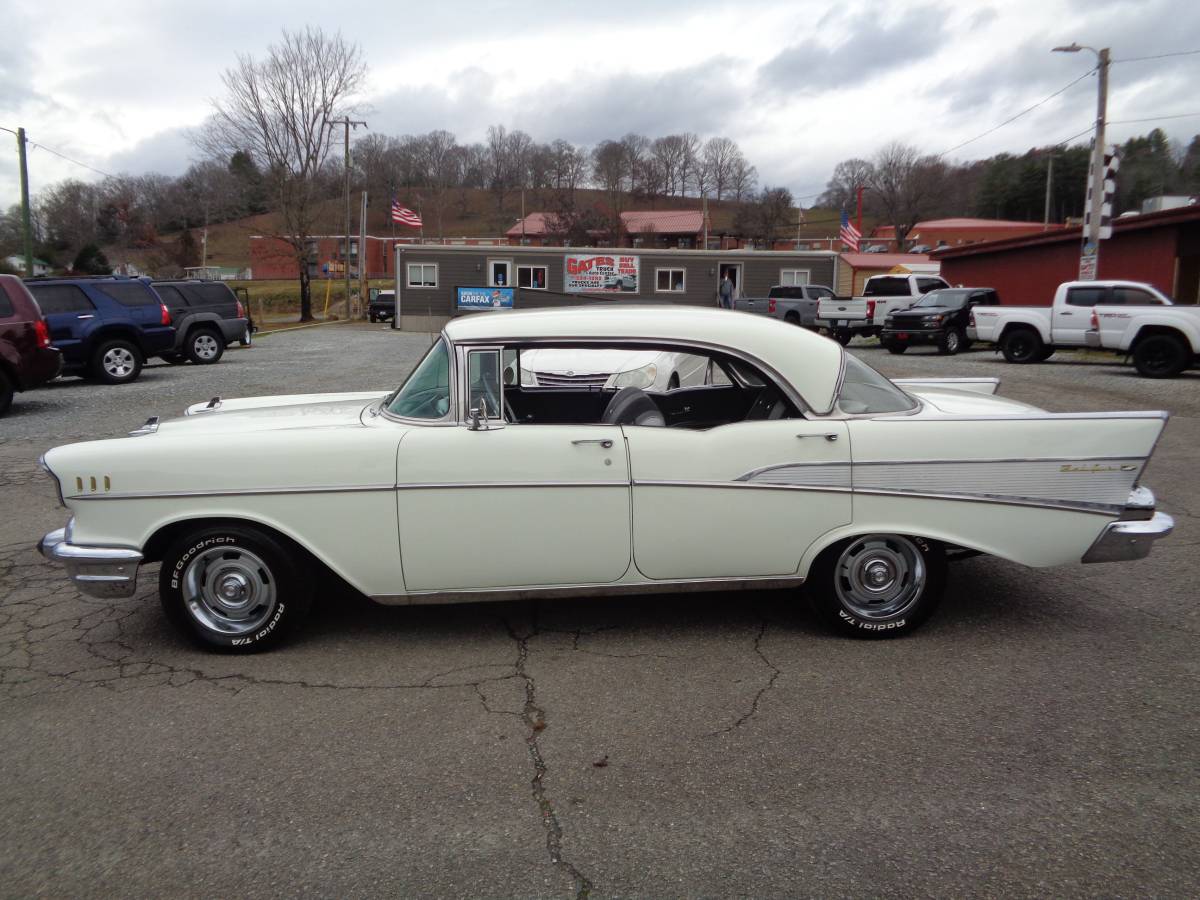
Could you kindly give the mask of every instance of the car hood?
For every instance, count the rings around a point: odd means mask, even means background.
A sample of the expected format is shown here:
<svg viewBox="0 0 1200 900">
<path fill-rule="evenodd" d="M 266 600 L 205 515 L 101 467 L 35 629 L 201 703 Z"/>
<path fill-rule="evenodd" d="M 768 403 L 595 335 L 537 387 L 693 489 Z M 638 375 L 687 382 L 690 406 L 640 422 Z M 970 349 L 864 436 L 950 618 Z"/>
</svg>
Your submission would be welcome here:
<svg viewBox="0 0 1200 900">
<path fill-rule="evenodd" d="M 360 424 L 363 408 L 385 396 L 389 391 L 380 390 L 364 392 L 273 396 L 254 398 L 237 398 L 190 405 L 184 416 L 161 420 L 156 433 L 182 436 L 191 434 L 248 432 L 288 429 L 341 427 Z"/>
<path fill-rule="evenodd" d="M 898 317 L 911 316 L 918 316 L 938 314 L 943 314 L 950 312 L 957 311 L 957 308 L 945 306 L 926 306 L 922 307 L 909 307 L 899 310 L 893 311 L 890 315 Z"/>
<path fill-rule="evenodd" d="M 935 417 L 942 415 L 1016 415 L 1033 412 L 1043 412 L 1040 408 L 1012 399 L 965 390 L 942 387 L 910 386 L 904 385 L 906 392 L 924 401 L 925 407 L 920 414 Z"/>
<path fill-rule="evenodd" d="M 581 375 L 596 374 L 610 374 L 640 369 L 654 362 L 661 353 L 656 351 L 617 349 L 589 349 L 548 348 L 521 351 L 520 361 L 522 368 L 532 372 Z"/>
</svg>

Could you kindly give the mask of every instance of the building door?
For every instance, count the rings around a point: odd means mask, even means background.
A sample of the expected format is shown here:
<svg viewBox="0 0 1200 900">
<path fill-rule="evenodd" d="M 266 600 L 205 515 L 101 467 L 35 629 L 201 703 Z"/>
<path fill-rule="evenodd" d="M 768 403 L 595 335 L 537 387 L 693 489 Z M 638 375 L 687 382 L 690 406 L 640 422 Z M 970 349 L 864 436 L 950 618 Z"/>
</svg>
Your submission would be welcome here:
<svg viewBox="0 0 1200 900">
<path fill-rule="evenodd" d="M 744 296 L 742 288 L 743 282 L 743 263 L 722 262 L 718 264 L 717 279 L 718 298 L 721 284 L 728 272 L 733 286 L 733 298 L 737 309 L 737 301 Z"/>
</svg>

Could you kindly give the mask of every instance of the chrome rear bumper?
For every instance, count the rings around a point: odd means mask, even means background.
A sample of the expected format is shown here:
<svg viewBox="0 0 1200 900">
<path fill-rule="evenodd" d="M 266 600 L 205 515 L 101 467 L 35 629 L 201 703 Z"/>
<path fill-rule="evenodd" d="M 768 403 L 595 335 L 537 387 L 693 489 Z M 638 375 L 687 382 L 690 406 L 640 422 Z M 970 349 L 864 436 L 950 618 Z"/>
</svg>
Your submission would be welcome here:
<svg viewBox="0 0 1200 900">
<path fill-rule="evenodd" d="M 46 559 L 62 564 L 71 580 L 82 593 L 102 599 L 128 598 L 135 592 L 137 572 L 144 555 L 138 551 L 129 548 L 109 547 L 88 547 L 70 543 L 70 524 L 65 528 L 49 532 L 37 543 L 37 549 Z"/>
<path fill-rule="evenodd" d="M 1168 536 L 1174 529 L 1174 520 L 1169 514 L 1155 511 L 1155 499 L 1153 493 L 1146 487 L 1137 487 L 1131 492 L 1123 517 L 1107 525 L 1081 560 L 1085 563 L 1138 560 L 1148 556 L 1156 540 Z"/>
</svg>

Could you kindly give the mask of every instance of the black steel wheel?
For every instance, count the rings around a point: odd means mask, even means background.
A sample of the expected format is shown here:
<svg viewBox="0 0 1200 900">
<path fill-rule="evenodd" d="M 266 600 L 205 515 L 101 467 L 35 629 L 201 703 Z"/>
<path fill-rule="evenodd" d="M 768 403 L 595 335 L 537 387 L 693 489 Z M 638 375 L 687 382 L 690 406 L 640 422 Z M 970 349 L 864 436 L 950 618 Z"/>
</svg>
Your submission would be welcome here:
<svg viewBox="0 0 1200 900">
<path fill-rule="evenodd" d="M 1036 330 L 1026 327 L 1016 327 L 1006 333 L 1001 342 L 1001 350 L 1006 360 L 1011 363 L 1024 364 L 1039 361 L 1039 355 L 1045 350 L 1045 346 Z"/>
</svg>

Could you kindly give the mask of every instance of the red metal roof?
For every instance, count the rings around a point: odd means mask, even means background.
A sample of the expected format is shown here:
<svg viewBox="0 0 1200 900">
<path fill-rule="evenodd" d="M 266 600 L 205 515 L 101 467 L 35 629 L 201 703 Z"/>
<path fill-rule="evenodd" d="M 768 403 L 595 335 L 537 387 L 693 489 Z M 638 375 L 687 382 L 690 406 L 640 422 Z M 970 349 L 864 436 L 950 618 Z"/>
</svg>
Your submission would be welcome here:
<svg viewBox="0 0 1200 900">
<path fill-rule="evenodd" d="M 1041 223 L 1036 222 L 959 217 L 920 221 L 913 226 L 910 233 L 916 233 L 923 229 L 939 230 L 944 229 L 952 229 L 964 231 L 981 230 L 1028 230 L 1041 227 Z M 873 230 L 873 237 L 886 237 L 894 234 L 894 226 L 880 225 Z"/>
<path fill-rule="evenodd" d="M 898 265 L 930 263 L 930 257 L 926 254 L 897 254 L 875 253 L 842 253 L 840 258 L 853 268 L 891 268 Z"/>
<path fill-rule="evenodd" d="M 506 236 L 510 237 L 531 236 L 543 236 L 561 232 L 553 230 L 557 218 L 552 214 L 543 212 L 533 212 L 525 216 L 523 223 L 520 221 L 506 232 Z"/>
<path fill-rule="evenodd" d="M 622 212 L 620 217 L 626 231 L 630 233 L 653 232 L 661 234 L 683 234 L 694 235 L 704 231 L 704 213 L 700 210 L 664 210 L 658 211 Z"/>
<path fill-rule="evenodd" d="M 1016 237 L 937 249 L 933 251 L 936 260 L 1003 251 L 1022 247 L 1071 241 L 1078 242 L 1082 239 L 1082 226 L 1058 227 L 1050 231 Z M 1114 234 L 1151 228 L 1172 226 L 1200 220 L 1200 205 L 1196 205 L 1114 219 L 1112 223 Z"/>
</svg>

